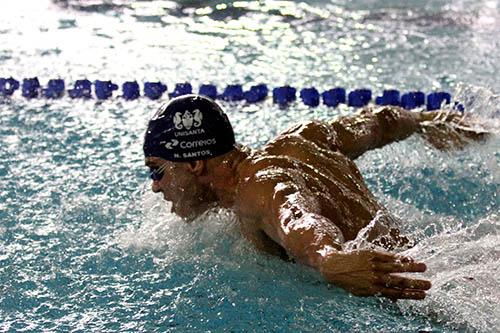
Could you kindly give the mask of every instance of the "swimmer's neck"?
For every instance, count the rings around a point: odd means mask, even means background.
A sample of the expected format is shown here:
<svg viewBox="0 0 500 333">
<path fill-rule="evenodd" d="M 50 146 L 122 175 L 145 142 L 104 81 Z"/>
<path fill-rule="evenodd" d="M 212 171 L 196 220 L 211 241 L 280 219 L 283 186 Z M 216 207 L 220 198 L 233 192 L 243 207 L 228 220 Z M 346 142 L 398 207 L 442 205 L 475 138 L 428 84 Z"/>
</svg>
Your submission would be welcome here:
<svg viewBox="0 0 500 333">
<path fill-rule="evenodd" d="M 224 208 L 232 208 L 236 198 L 241 177 L 240 176 L 243 166 L 248 162 L 251 152 L 249 148 L 242 146 L 238 146 L 228 153 L 218 157 L 208 160 L 206 167 L 206 173 L 200 177 L 200 181 L 208 185 L 215 195 L 217 199 L 217 203 Z"/>
</svg>

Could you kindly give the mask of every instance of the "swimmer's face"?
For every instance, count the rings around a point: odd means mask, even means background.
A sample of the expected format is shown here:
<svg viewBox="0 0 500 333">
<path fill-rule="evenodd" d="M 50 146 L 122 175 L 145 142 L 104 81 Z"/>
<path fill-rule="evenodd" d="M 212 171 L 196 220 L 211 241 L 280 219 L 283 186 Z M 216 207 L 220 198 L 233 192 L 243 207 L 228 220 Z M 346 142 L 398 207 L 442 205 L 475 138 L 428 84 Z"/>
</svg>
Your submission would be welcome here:
<svg viewBox="0 0 500 333">
<path fill-rule="evenodd" d="M 162 193 L 165 200 L 172 202 L 172 207 L 170 211 L 183 218 L 191 219 L 202 213 L 205 210 L 208 198 L 208 188 L 199 182 L 196 176 L 190 170 L 189 163 L 168 161 L 157 157 L 149 157 L 145 159 L 146 166 L 164 174 L 159 178 L 152 180 L 152 191 L 156 193 Z"/>
</svg>

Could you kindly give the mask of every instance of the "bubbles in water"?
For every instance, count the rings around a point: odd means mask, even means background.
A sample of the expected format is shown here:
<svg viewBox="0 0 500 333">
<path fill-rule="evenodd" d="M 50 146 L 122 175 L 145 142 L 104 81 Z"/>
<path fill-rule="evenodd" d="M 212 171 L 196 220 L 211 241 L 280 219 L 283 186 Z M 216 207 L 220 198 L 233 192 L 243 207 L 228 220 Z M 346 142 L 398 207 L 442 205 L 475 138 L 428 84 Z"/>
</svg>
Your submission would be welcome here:
<svg viewBox="0 0 500 333">
<path fill-rule="evenodd" d="M 402 220 L 401 228 L 404 234 L 416 241 L 416 246 L 401 253 L 427 264 L 428 270 L 421 277 L 431 280 L 434 285 L 423 302 L 397 302 L 404 313 L 425 316 L 454 329 L 473 331 L 497 331 L 500 327 L 500 294 L 497 289 L 500 282 L 499 273 L 500 243 L 500 230 L 498 186 L 500 182 L 499 171 L 499 144 L 496 109 L 498 97 L 480 88 L 459 88 L 457 100 L 465 103 L 469 119 L 493 133 L 485 143 L 473 143 L 460 150 L 443 152 L 429 147 L 425 141 L 417 136 L 366 154 L 356 161 L 373 191 L 392 213 Z M 467 95 L 469 100 L 463 99 Z"/>
<path fill-rule="evenodd" d="M 392 250 L 390 251 L 398 252 L 408 247 L 413 242 L 399 238 L 399 234 L 393 234 L 394 228 L 401 228 L 399 221 L 393 216 L 385 210 L 379 210 L 370 223 L 360 230 L 355 239 L 347 242 L 343 244 L 342 249 L 345 251 L 352 251 L 358 249 L 371 249 L 383 251 Z M 386 248 L 382 247 L 382 244 L 386 244 Z"/>
<path fill-rule="evenodd" d="M 139 251 L 151 251 L 154 255 L 156 260 L 167 263 L 185 258 L 189 260 L 195 258 L 196 260 L 207 259 L 214 256 L 222 258 L 230 252 L 238 251 L 238 247 L 247 246 L 239 231 L 235 216 L 231 211 L 220 208 L 216 208 L 209 210 L 191 222 L 187 222 L 170 212 L 171 203 L 165 201 L 158 195 L 151 192 L 142 194 L 143 218 L 140 225 L 130 228 L 118 236 L 118 243 L 121 248 Z"/>
<path fill-rule="evenodd" d="M 472 85 L 461 82 L 457 85 L 454 96 L 454 101 L 462 104 L 465 108 L 466 119 L 470 119 L 474 125 L 481 129 L 496 133 L 500 133 L 500 95 L 496 95 L 490 90 L 486 88 Z"/>
<path fill-rule="evenodd" d="M 432 281 L 433 285 L 426 298 L 423 302 L 401 303 L 400 306 L 403 311 L 428 316 L 453 328 L 478 331 L 497 331 L 500 327 L 500 293 L 498 289 L 500 282 L 500 265 L 498 260 L 500 256 L 500 221 L 498 215 L 492 214 L 482 219 L 472 226 L 455 230 L 447 230 L 423 240 L 414 247 L 403 253 L 426 263 L 429 270 L 421 276 Z"/>
</svg>

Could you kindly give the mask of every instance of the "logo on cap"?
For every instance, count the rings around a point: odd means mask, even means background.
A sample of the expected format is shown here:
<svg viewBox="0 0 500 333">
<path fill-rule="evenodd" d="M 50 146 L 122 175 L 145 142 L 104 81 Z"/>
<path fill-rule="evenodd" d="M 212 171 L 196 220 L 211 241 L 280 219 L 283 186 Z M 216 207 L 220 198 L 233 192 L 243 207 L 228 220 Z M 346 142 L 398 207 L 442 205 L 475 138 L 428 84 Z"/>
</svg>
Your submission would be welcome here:
<svg viewBox="0 0 500 333">
<path fill-rule="evenodd" d="M 179 141 L 175 139 L 171 139 L 171 141 L 166 143 L 165 146 L 166 149 L 174 149 L 174 147 L 176 147 L 179 143 Z"/>
<path fill-rule="evenodd" d="M 197 128 L 201 126 L 202 122 L 203 116 L 200 110 L 196 109 L 191 112 L 188 110 L 186 110 L 183 115 L 181 112 L 176 112 L 173 118 L 174 125 L 176 129 L 180 130 L 184 129 L 189 130 L 193 127 Z"/>
</svg>

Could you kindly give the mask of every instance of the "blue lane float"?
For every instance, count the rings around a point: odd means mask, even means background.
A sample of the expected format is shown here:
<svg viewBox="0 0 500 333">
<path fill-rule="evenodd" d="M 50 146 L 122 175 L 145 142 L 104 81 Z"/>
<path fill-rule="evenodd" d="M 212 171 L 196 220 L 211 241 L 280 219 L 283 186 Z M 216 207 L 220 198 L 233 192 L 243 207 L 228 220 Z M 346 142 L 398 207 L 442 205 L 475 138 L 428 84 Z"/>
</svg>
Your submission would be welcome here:
<svg viewBox="0 0 500 333">
<path fill-rule="evenodd" d="M 134 100 L 140 97 L 140 95 L 139 84 L 135 81 L 130 81 L 132 82 L 127 82 L 123 83 L 122 87 L 123 97 L 126 100 Z"/>
<path fill-rule="evenodd" d="M 263 84 L 259 84 L 251 87 L 249 91 L 244 92 L 244 99 L 249 103 L 256 103 L 262 101 L 267 98 L 269 91 L 267 85 Z"/>
<path fill-rule="evenodd" d="M 302 100 L 305 105 L 313 107 L 317 107 L 319 105 L 320 101 L 320 95 L 317 89 L 313 87 L 311 88 L 305 88 L 300 91 L 300 96 Z"/>
<path fill-rule="evenodd" d="M 217 92 L 217 88 L 215 85 L 209 84 L 204 84 L 200 86 L 199 90 L 199 94 L 205 96 L 210 97 L 208 98 L 216 99 L 218 95 Z"/>
<path fill-rule="evenodd" d="M 432 111 L 437 110 L 441 108 L 443 104 L 450 104 L 451 100 L 451 96 L 449 93 L 445 92 L 436 92 L 429 94 L 427 97 L 427 109 L 428 111 Z"/>
<path fill-rule="evenodd" d="M 176 84 L 173 92 L 169 94 L 169 97 L 172 98 L 178 97 L 183 95 L 192 94 L 192 86 L 191 84 L 186 82 L 187 83 L 178 83 Z"/>
<path fill-rule="evenodd" d="M 431 93 L 427 95 L 420 91 L 413 91 L 402 93 L 398 90 L 394 89 L 385 90 L 372 101 L 372 91 L 368 89 L 356 89 L 347 93 L 344 87 L 336 87 L 320 93 L 315 87 L 301 88 L 299 95 L 303 104 L 312 107 L 317 107 L 322 102 L 327 107 L 337 107 L 341 104 L 346 104 L 351 107 L 363 107 L 373 102 L 377 105 L 398 105 L 406 109 L 412 109 L 424 107 L 430 111 L 439 109 L 445 104 L 451 104 L 451 93 L 440 91 Z M 50 79 L 46 86 L 42 87 L 37 77 L 23 79 L 21 83 L 10 76 L 9 78 L 0 78 L 0 97 L 11 97 L 20 87 L 22 96 L 29 99 L 41 97 L 52 99 L 64 97 L 66 85 L 63 79 Z M 229 84 L 220 95 L 216 86 L 211 84 L 202 84 L 199 88 L 199 94 L 215 99 L 220 99 L 232 102 L 245 101 L 249 103 L 257 103 L 266 99 L 269 94 L 269 89 L 265 83 L 251 86 L 246 92 L 240 84 Z M 93 91 L 95 97 L 100 100 L 105 100 L 113 96 L 113 92 L 120 88 L 111 81 L 97 80 L 93 82 L 87 79 L 76 80 L 72 88 L 67 90 L 69 97 L 89 99 L 93 97 Z M 272 99 L 275 104 L 285 106 L 297 100 L 297 89 L 287 85 L 272 89 Z M 153 100 L 159 100 L 167 90 L 167 85 L 159 82 L 144 82 L 142 97 L 143 96 Z M 138 81 L 128 81 L 121 84 L 122 95 L 119 95 L 125 100 L 135 100 L 141 97 L 140 87 Z M 186 82 L 175 84 L 174 90 L 167 95 L 171 98 L 193 93 L 192 83 Z M 463 112 L 465 106 L 455 101 L 453 109 Z"/>
<path fill-rule="evenodd" d="M 384 90 L 382 96 L 380 96 L 376 97 L 375 104 L 383 106 L 389 106 L 387 105 L 395 106 L 399 106 L 400 104 L 400 92 L 397 90 L 390 89 L 392 90 Z"/>
<path fill-rule="evenodd" d="M 106 81 L 96 80 L 94 83 L 96 97 L 100 100 L 105 100 L 111 97 L 113 93 L 113 91 L 118 89 L 118 85 L 115 84 L 110 81 Z"/>
<path fill-rule="evenodd" d="M 64 95 L 65 89 L 65 84 L 64 80 L 60 79 L 52 79 L 48 81 L 47 88 L 42 89 L 42 93 L 45 98 L 54 99 L 60 98 Z"/>
<path fill-rule="evenodd" d="M 410 92 L 406 93 L 401 96 L 401 106 L 406 109 L 414 109 L 422 106 L 425 105 L 425 95 L 423 92 L 417 91 L 413 91 L 415 92 Z"/>
<path fill-rule="evenodd" d="M 296 88 L 294 88 L 290 86 L 285 86 L 281 87 L 278 87 L 273 89 L 273 102 L 280 105 L 286 105 L 296 100 Z"/>
<path fill-rule="evenodd" d="M 91 98 L 92 90 L 92 84 L 90 80 L 84 79 L 82 80 L 77 80 L 74 85 L 73 89 L 68 90 L 68 93 L 71 98 L 87 98 L 85 99 Z"/>
<path fill-rule="evenodd" d="M 454 107 L 454 109 L 459 111 L 463 113 L 465 110 L 465 109 L 464 105 L 458 102 L 455 102 L 454 105 L 453 109 Z"/>
<path fill-rule="evenodd" d="M 346 90 L 343 88 L 333 88 L 322 93 L 323 103 L 328 106 L 331 107 L 336 107 L 340 104 L 345 104 L 346 102 Z"/>
<path fill-rule="evenodd" d="M 228 85 L 225 89 L 223 93 L 218 98 L 226 101 L 240 101 L 244 99 L 244 95 L 242 86 L 240 85 Z"/>
<path fill-rule="evenodd" d="M 21 90 L 22 88 L 22 96 L 26 98 L 35 98 L 39 96 L 39 92 L 41 88 L 39 81 L 37 77 L 33 78 L 27 78 L 23 79 L 22 85 Z"/>
<path fill-rule="evenodd" d="M 12 96 L 14 92 L 18 89 L 19 89 L 20 85 L 19 81 L 16 80 L 11 77 L 9 78 L 0 78 L 0 96 Z"/>
<path fill-rule="evenodd" d="M 363 107 L 367 105 L 368 105 L 372 98 L 372 94 L 371 90 L 367 89 L 358 89 L 351 91 L 348 95 L 348 105 L 352 107 Z"/>
<path fill-rule="evenodd" d="M 163 94 L 163 93 L 167 91 L 167 86 L 164 84 L 160 82 L 145 82 L 144 85 L 144 95 L 152 100 L 157 100 L 161 98 Z"/>
</svg>

